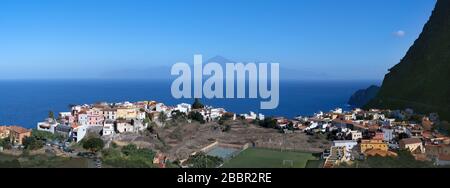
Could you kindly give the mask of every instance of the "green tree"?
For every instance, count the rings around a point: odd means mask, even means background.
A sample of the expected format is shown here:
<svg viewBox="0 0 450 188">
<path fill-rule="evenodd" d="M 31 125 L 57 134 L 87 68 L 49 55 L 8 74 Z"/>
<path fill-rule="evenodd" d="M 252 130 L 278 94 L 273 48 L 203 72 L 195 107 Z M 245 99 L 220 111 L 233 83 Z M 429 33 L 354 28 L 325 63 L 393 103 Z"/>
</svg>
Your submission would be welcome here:
<svg viewBox="0 0 450 188">
<path fill-rule="evenodd" d="M 5 149 L 11 149 L 12 147 L 11 143 L 9 138 L 2 138 L 4 139 L 0 139 L 0 146 L 4 148 Z"/>
<path fill-rule="evenodd" d="M 226 120 L 224 121 L 231 120 L 234 116 L 234 114 L 229 112 L 225 112 L 227 113 L 224 113 L 222 117 L 220 118 L 224 120 Z"/>
<path fill-rule="evenodd" d="M 104 143 L 102 139 L 93 137 L 94 138 L 88 138 L 83 144 L 83 148 L 89 150 L 94 153 L 104 148 Z"/>
<path fill-rule="evenodd" d="M 188 115 L 188 117 L 189 119 L 197 121 L 201 123 L 202 124 L 206 123 L 205 122 L 203 115 L 200 112 L 196 111 L 191 111 Z"/>
<path fill-rule="evenodd" d="M 195 155 L 190 157 L 188 157 L 190 158 L 186 161 L 189 166 L 193 168 L 216 168 L 220 166 L 223 162 L 223 161 L 221 158 L 207 155 L 204 153 L 200 152 Z"/>
<path fill-rule="evenodd" d="M 205 106 L 201 103 L 199 98 L 195 98 L 195 100 L 192 106 L 193 109 L 203 109 L 204 107 Z"/>
<path fill-rule="evenodd" d="M 288 126 L 287 124 L 287 129 L 292 131 L 293 129 L 294 131 L 294 126 L 293 122 L 289 122 Z"/>
<path fill-rule="evenodd" d="M 54 112 L 53 111 L 49 111 L 48 114 L 48 118 L 55 119 Z"/>
<path fill-rule="evenodd" d="M 121 149 L 121 151 L 122 153 L 128 156 L 134 153 L 138 150 L 137 146 L 133 144 L 129 144 L 125 146 Z"/>
<path fill-rule="evenodd" d="M 154 122 L 151 122 L 147 127 L 147 131 L 151 133 L 155 133 L 155 127 L 158 125 Z"/>
<path fill-rule="evenodd" d="M 143 120 L 144 124 L 147 124 L 148 125 L 151 121 L 149 117 L 148 116 Z"/>
<path fill-rule="evenodd" d="M 33 129 L 32 132 L 31 136 L 39 140 L 45 141 L 50 140 L 61 139 L 62 137 L 62 136 L 55 134 L 49 133 L 51 132 L 36 130 L 38 129 Z"/>
<path fill-rule="evenodd" d="M 267 128 L 276 128 L 277 124 L 277 121 L 274 119 L 270 117 L 266 118 L 264 120 L 260 120 L 259 123 L 260 126 Z"/>
<path fill-rule="evenodd" d="M 172 120 L 177 123 L 186 122 L 187 118 L 187 115 L 185 113 L 181 112 L 178 110 L 174 110 L 171 114 Z"/>
<path fill-rule="evenodd" d="M 30 136 L 32 137 L 25 137 L 22 142 L 23 145 L 25 149 L 31 150 L 35 150 L 39 149 L 43 147 L 44 143 L 42 140 L 39 140 L 34 137 Z"/>
</svg>

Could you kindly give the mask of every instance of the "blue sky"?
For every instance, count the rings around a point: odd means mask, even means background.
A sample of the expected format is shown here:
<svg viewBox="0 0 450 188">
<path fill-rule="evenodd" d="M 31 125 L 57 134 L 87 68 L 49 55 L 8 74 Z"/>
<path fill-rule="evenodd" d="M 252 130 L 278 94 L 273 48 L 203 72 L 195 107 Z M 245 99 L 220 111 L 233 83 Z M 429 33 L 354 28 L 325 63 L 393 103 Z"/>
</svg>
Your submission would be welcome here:
<svg viewBox="0 0 450 188">
<path fill-rule="evenodd" d="M 179 61 L 193 62 L 193 54 L 203 54 L 205 58 L 220 55 L 235 61 L 255 61 L 276 62 L 286 69 L 323 73 L 323 79 L 382 79 L 388 68 L 398 63 L 419 34 L 430 15 L 436 1 L 432 0 L 285 0 L 82 0 L 1 0 L 0 5 L 0 79 L 59 78 L 102 78 L 106 73 L 171 65 Z"/>
</svg>

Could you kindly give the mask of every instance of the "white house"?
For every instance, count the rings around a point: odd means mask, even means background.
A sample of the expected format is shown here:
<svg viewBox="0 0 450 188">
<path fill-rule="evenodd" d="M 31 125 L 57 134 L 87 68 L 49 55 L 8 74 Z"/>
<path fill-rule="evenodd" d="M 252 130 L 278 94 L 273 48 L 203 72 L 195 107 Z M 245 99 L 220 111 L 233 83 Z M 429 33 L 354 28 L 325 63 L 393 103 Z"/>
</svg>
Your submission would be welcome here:
<svg viewBox="0 0 450 188">
<path fill-rule="evenodd" d="M 392 129 L 382 128 L 382 131 L 384 136 L 383 140 L 389 142 L 393 140 L 394 138 L 394 130 Z"/>
<path fill-rule="evenodd" d="M 82 125 L 84 126 L 79 126 L 73 129 L 72 132 L 72 138 L 73 138 L 75 142 L 79 142 L 85 137 L 87 133 L 88 125 Z"/>
<path fill-rule="evenodd" d="M 134 105 L 135 104 L 128 102 L 130 101 L 125 101 L 125 102 L 121 104 L 121 106 L 126 107 L 133 107 Z"/>
<path fill-rule="evenodd" d="M 210 109 L 210 118 L 212 119 L 216 119 L 220 117 L 222 117 L 222 115 L 225 111 L 226 113 L 225 109 L 221 108 L 214 108 Z"/>
<path fill-rule="evenodd" d="M 155 111 L 160 112 L 166 112 L 167 110 L 167 106 L 166 106 L 162 103 L 157 103 L 155 106 Z"/>
<path fill-rule="evenodd" d="M 77 113 L 81 111 L 83 107 L 79 105 L 75 105 L 77 106 L 73 106 L 71 109 L 72 111 Z"/>
<path fill-rule="evenodd" d="M 265 116 L 263 114 L 259 113 L 258 116 L 259 121 L 260 120 L 264 120 L 265 118 Z"/>
<path fill-rule="evenodd" d="M 384 120 L 385 119 L 385 115 L 380 113 L 374 113 L 373 116 L 374 121 L 375 120 L 379 119 Z"/>
<path fill-rule="evenodd" d="M 314 117 L 318 118 L 322 118 L 324 114 L 322 111 L 318 111 L 320 112 L 314 114 Z"/>
<path fill-rule="evenodd" d="M 353 141 L 358 141 L 356 140 L 362 139 L 362 132 L 358 131 L 350 131 L 352 138 Z"/>
<path fill-rule="evenodd" d="M 63 119 L 67 117 L 72 116 L 71 112 L 60 112 L 59 115 L 59 117 Z"/>
<path fill-rule="evenodd" d="M 134 127 L 133 126 L 129 121 L 117 121 L 116 127 L 117 125 L 117 131 L 120 133 L 128 132 L 132 132 L 134 131 Z"/>
<path fill-rule="evenodd" d="M 85 113 L 81 113 L 79 114 L 78 115 L 78 123 L 80 126 L 84 126 L 89 124 L 89 118 L 87 114 Z"/>
<path fill-rule="evenodd" d="M 359 108 L 355 108 L 354 110 L 353 108 L 353 113 L 357 113 L 355 114 L 362 112 L 363 112 L 363 110 Z"/>
<path fill-rule="evenodd" d="M 110 120 L 106 120 L 104 123 L 102 131 L 102 135 L 104 136 L 113 135 L 114 133 L 114 121 Z"/>
<path fill-rule="evenodd" d="M 58 125 L 58 124 L 54 119 L 48 118 L 43 122 L 39 122 L 37 125 L 37 130 L 42 131 L 50 132 L 51 133 L 55 133 L 55 130 Z"/>
<path fill-rule="evenodd" d="M 190 112 L 191 110 L 191 105 L 186 103 L 180 103 L 182 104 L 178 104 L 176 108 L 174 109 L 179 111 L 186 114 Z"/>
<path fill-rule="evenodd" d="M 344 115 L 344 120 L 348 120 L 347 121 L 351 120 L 355 120 L 356 118 L 356 114 L 354 113 L 348 113 Z"/>
<path fill-rule="evenodd" d="M 341 114 L 343 113 L 343 109 L 341 108 L 337 108 L 334 110 L 332 110 L 332 113 Z"/>
<path fill-rule="evenodd" d="M 117 110 L 115 109 L 104 109 L 103 112 L 104 118 L 107 120 L 113 120 L 113 121 L 117 119 Z"/>
<path fill-rule="evenodd" d="M 242 117 L 243 115 L 245 119 L 248 120 L 255 120 L 257 118 L 257 114 L 251 111 L 250 110 L 249 114 L 241 114 Z"/>
<path fill-rule="evenodd" d="M 308 130 L 316 129 L 315 128 L 319 127 L 319 124 L 316 122 L 311 122 L 310 126 L 305 129 L 305 130 L 309 131 Z"/>
<path fill-rule="evenodd" d="M 137 113 L 137 119 L 142 121 L 143 120 L 146 118 L 146 112 L 144 111 L 139 110 Z"/>
<path fill-rule="evenodd" d="M 345 147 L 347 151 L 349 151 L 353 149 L 357 144 L 358 146 L 358 143 L 356 141 L 352 140 L 336 140 L 334 141 L 333 142 L 333 146 L 341 147 Z"/>
</svg>

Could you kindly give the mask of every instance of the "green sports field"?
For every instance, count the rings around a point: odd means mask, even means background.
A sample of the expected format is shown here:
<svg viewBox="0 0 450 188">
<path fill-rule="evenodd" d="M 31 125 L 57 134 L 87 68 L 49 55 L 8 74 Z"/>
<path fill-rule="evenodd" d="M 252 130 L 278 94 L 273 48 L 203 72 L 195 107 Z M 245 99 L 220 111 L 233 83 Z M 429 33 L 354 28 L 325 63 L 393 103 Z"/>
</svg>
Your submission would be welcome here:
<svg viewBox="0 0 450 188">
<path fill-rule="evenodd" d="M 223 168 L 304 168 L 309 160 L 316 160 L 318 159 L 311 154 L 313 153 L 300 152 L 286 151 L 282 152 L 279 150 L 264 149 L 254 148 L 250 148 L 243 151 L 237 156 L 224 163 Z"/>
</svg>

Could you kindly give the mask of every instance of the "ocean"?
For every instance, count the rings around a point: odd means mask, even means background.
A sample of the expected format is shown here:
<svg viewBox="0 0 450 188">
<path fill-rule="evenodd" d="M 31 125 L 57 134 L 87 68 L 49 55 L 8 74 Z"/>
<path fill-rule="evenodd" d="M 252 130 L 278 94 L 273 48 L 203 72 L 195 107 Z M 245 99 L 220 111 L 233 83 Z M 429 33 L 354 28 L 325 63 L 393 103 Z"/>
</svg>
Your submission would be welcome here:
<svg viewBox="0 0 450 188">
<path fill-rule="evenodd" d="M 37 122 L 44 120 L 48 115 L 48 111 L 59 112 L 69 111 L 69 105 L 74 104 L 90 104 L 98 102 L 120 102 L 127 101 L 132 102 L 146 100 L 153 100 L 164 103 L 167 105 L 175 105 L 183 102 L 192 103 L 194 99 L 176 99 L 172 97 L 170 87 L 172 82 L 168 81 L 134 80 L 2 80 L 0 83 L 0 125 L 18 125 L 29 128 L 34 128 Z M 210 100 L 202 99 L 203 104 L 218 107 L 222 107 L 229 111 L 239 113 L 247 113 L 251 111 L 258 113 L 262 113 L 268 116 L 284 116 L 290 118 L 300 115 L 311 115 L 316 112 L 321 111 L 328 111 L 338 107 L 345 109 L 351 108 L 347 105 L 348 98 L 357 90 L 368 87 L 373 84 L 379 84 L 379 81 L 280 81 L 280 102 L 278 108 L 271 110 L 259 110 L 261 99 L 212 99 Z"/>
</svg>

